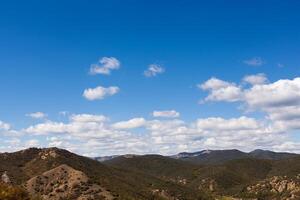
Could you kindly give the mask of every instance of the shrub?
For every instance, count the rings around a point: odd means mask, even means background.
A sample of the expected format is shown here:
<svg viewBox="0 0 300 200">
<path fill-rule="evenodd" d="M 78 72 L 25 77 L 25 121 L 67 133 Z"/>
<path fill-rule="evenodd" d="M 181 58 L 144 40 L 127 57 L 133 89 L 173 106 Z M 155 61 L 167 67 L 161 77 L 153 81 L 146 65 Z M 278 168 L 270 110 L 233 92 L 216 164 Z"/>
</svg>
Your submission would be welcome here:
<svg viewBox="0 0 300 200">
<path fill-rule="evenodd" d="M 9 185 L 8 184 L 0 183 L 0 199 L 3 200 L 28 200 L 30 199 L 28 193 L 24 190 L 22 188 Z"/>
</svg>

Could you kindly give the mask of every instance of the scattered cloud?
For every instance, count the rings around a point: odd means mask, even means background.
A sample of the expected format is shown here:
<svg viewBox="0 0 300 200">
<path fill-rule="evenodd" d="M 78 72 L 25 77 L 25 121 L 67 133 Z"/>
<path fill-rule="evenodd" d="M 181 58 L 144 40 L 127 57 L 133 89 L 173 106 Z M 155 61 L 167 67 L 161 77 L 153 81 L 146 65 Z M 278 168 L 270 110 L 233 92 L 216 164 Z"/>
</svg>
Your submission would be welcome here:
<svg viewBox="0 0 300 200">
<path fill-rule="evenodd" d="M 26 114 L 26 116 L 36 119 L 45 119 L 47 116 L 48 115 L 42 112 L 36 112 L 32 113 Z"/>
<path fill-rule="evenodd" d="M 0 121 L 0 130 L 9 130 L 11 128 L 10 124 L 6 123 L 2 121 Z"/>
<path fill-rule="evenodd" d="M 114 124 L 112 124 L 112 127 L 115 129 L 132 129 L 141 127 L 145 125 L 146 124 L 146 120 L 143 118 L 134 118 L 127 121 L 124 121 L 118 122 Z"/>
<path fill-rule="evenodd" d="M 179 119 L 148 120 L 144 118 L 135 118 L 125 121 L 111 122 L 108 117 L 101 115 L 81 114 L 71 115 L 68 122 L 48 121 L 30 126 L 17 132 L 22 132 L 31 139 L 29 140 L 19 137 L 17 141 L 14 136 L 4 136 L 12 138 L 0 142 L 0 150 L 4 150 L 4 145 L 6 150 L 10 151 L 31 146 L 54 146 L 67 149 L 83 155 L 92 156 L 133 153 L 139 154 L 150 153 L 158 153 L 166 155 L 177 153 L 181 151 L 196 151 L 200 148 L 211 149 L 238 148 L 245 151 L 252 150 L 256 148 L 281 149 L 290 149 L 294 151 L 298 151 L 295 143 L 288 146 L 291 141 L 286 133 L 287 129 L 278 129 L 275 123 L 271 120 L 259 120 L 243 116 L 236 118 L 224 118 L 218 117 L 200 118 L 188 123 Z M 131 132 L 132 129 L 141 128 L 140 133 Z M 45 140 L 43 144 L 36 137 L 41 138 L 41 134 Z M 285 143 L 286 146 L 280 146 Z"/>
<path fill-rule="evenodd" d="M 264 113 L 263 117 L 255 118 L 245 115 L 229 118 L 213 116 L 198 118 L 188 122 L 180 119 L 180 114 L 174 110 L 159 110 L 152 113 L 153 117 L 163 117 L 149 119 L 142 117 L 138 117 L 127 120 L 115 121 L 107 116 L 99 114 L 90 114 L 84 113 L 68 115 L 63 121 L 59 120 L 55 121 L 47 120 L 29 126 L 19 130 L 15 130 L 7 123 L 0 121 L 0 132 L 1 136 L 0 151 L 13 151 L 34 146 L 55 146 L 67 149 L 86 156 L 94 156 L 133 153 L 137 154 L 156 153 L 167 155 L 173 154 L 183 151 L 196 151 L 200 149 L 223 149 L 236 148 L 247 151 L 259 148 L 281 151 L 300 152 L 300 143 L 290 137 L 294 132 L 300 129 L 300 78 L 288 79 L 281 79 L 270 83 L 264 74 L 247 75 L 238 83 L 225 81 L 214 77 L 197 86 L 208 93 L 204 101 L 240 102 L 247 111 L 260 112 Z M 101 87 L 100 95 L 92 92 L 91 99 L 105 98 L 116 93 L 107 88 Z"/>
<path fill-rule="evenodd" d="M 157 117 L 170 118 L 175 118 L 180 117 L 180 113 L 174 110 L 165 110 L 163 111 L 153 111 L 153 114 L 152 112 L 153 117 Z"/>
<path fill-rule="evenodd" d="M 121 64 L 119 60 L 114 57 L 102 57 L 99 61 L 98 63 L 94 64 L 91 65 L 90 72 L 92 75 L 101 74 L 106 75 L 110 75 L 112 70 L 116 70 L 120 68 Z"/>
<path fill-rule="evenodd" d="M 277 107 L 285 107 L 289 106 L 300 105 L 300 78 L 296 78 L 292 80 L 286 79 L 282 79 L 270 84 L 255 85 L 249 89 L 244 91 L 245 95 L 244 101 L 246 102 L 248 106 L 252 108 L 256 108 L 267 109 Z"/>
<path fill-rule="evenodd" d="M 84 123 L 89 122 L 103 122 L 109 120 L 106 116 L 102 115 L 98 115 L 84 114 L 76 114 L 78 115 L 73 115 L 70 117 L 71 121 L 76 122 L 80 122 Z"/>
<path fill-rule="evenodd" d="M 106 87 L 99 86 L 95 88 L 89 88 L 84 90 L 83 97 L 87 98 L 86 99 L 91 101 L 96 100 L 101 100 L 105 98 L 105 97 L 112 96 L 116 94 L 120 91 L 119 87 L 113 86 L 105 88 Z"/>
<path fill-rule="evenodd" d="M 290 152 L 299 153 L 300 151 L 300 142 L 289 141 L 285 141 L 287 142 L 284 142 L 280 144 L 274 146 L 273 148 L 275 151 L 282 152 L 286 152 L 286 151 Z"/>
<path fill-rule="evenodd" d="M 165 72 L 165 69 L 159 65 L 155 64 L 151 64 L 145 72 L 144 70 L 144 75 L 147 77 L 153 77 L 159 75 L 157 74 L 161 74 Z"/>
<path fill-rule="evenodd" d="M 200 89 L 207 90 L 215 90 L 227 87 L 234 85 L 234 83 L 230 83 L 216 78 L 214 77 L 211 78 L 204 83 L 203 84 L 199 84 L 198 86 Z"/>
<path fill-rule="evenodd" d="M 38 140 L 36 139 L 33 139 L 26 141 L 25 146 L 28 148 L 32 147 L 36 147 L 40 146 L 40 144 Z"/>
<path fill-rule="evenodd" d="M 211 79 L 204 83 L 201 88 L 204 90 L 208 90 L 209 94 L 205 99 L 205 101 L 219 101 L 232 102 L 237 101 L 241 102 L 248 111 L 261 111 L 266 113 L 268 119 L 272 120 L 278 129 L 300 129 L 300 107 L 300 79 L 299 77 L 292 79 L 281 79 L 272 83 L 268 83 L 266 77 L 261 75 L 255 75 L 251 76 L 247 76 L 244 80 L 252 83 L 252 86 L 249 88 L 245 88 L 241 85 L 237 85 L 233 83 L 229 83 L 221 80 L 217 81 L 224 84 L 222 86 L 214 87 L 207 83 L 209 83 Z M 231 87 L 239 88 L 233 96 L 232 90 L 226 89 Z M 210 85 L 209 87 L 206 85 Z"/>
<path fill-rule="evenodd" d="M 50 134 L 61 133 L 65 132 L 66 129 L 67 131 L 68 126 L 61 122 L 57 122 L 47 121 L 48 122 L 38 124 L 36 125 L 29 126 L 29 127 L 21 131 L 28 134 L 39 135 L 45 135 Z"/>
<path fill-rule="evenodd" d="M 243 116 L 239 118 L 226 119 L 218 117 L 216 117 L 201 119 L 197 120 L 197 128 L 199 128 L 203 130 L 225 131 L 247 130 L 252 130 L 257 129 L 261 126 L 260 125 L 254 118 L 250 118 Z"/>
<path fill-rule="evenodd" d="M 244 64 L 251 66 L 256 66 L 254 67 L 261 66 L 264 64 L 265 64 L 265 62 L 262 58 L 258 57 L 254 57 L 250 59 L 248 59 L 243 61 Z"/>
<path fill-rule="evenodd" d="M 62 116 L 66 116 L 70 113 L 67 111 L 60 111 L 58 114 Z"/>
<path fill-rule="evenodd" d="M 222 101 L 233 102 L 241 100 L 242 96 L 242 92 L 240 86 L 238 86 L 234 83 L 230 83 L 213 77 L 212 78 L 208 80 L 202 84 L 198 85 L 198 89 L 199 88 L 205 91 L 209 91 L 209 95 L 204 99 L 204 103 L 206 101 Z"/>
<path fill-rule="evenodd" d="M 257 85 L 264 84 L 268 82 L 268 80 L 265 74 L 261 73 L 254 75 L 248 75 L 243 78 L 243 81 L 246 83 L 248 83 L 252 85 Z"/>
</svg>

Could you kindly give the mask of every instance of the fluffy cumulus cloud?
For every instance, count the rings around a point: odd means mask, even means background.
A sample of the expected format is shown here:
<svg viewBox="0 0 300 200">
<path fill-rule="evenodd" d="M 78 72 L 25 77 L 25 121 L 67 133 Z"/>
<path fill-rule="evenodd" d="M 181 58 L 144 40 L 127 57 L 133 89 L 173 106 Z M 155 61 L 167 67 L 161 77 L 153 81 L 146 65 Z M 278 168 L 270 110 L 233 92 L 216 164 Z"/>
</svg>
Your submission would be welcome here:
<svg viewBox="0 0 300 200">
<path fill-rule="evenodd" d="M 36 112 L 32 113 L 26 114 L 26 116 L 36 119 L 45 119 L 47 116 L 48 115 L 42 112 Z"/>
<path fill-rule="evenodd" d="M 90 72 L 93 75 L 97 74 L 110 75 L 112 70 L 115 70 L 119 69 L 121 64 L 119 60 L 114 57 L 104 57 L 100 59 L 98 63 L 94 64 L 91 65 Z"/>
<path fill-rule="evenodd" d="M 153 114 L 152 112 L 153 117 L 157 117 L 170 118 L 175 118 L 180 117 L 180 113 L 174 110 L 165 110 L 163 111 L 153 111 Z"/>
<path fill-rule="evenodd" d="M 265 62 L 262 58 L 258 57 L 254 57 L 243 61 L 244 63 L 245 64 L 251 66 L 262 66 Z"/>
<path fill-rule="evenodd" d="M 16 139 L 13 137 L 0 144 L 0 151 L 5 149 L 9 151 L 34 146 L 44 146 L 64 148 L 83 155 L 92 156 L 133 153 L 137 154 L 152 153 L 159 153 L 167 155 L 174 154 L 183 151 L 196 151 L 202 149 L 215 149 L 238 148 L 242 150 L 249 151 L 258 148 L 266 148 L 276 150 L 286 149 L 295 152 L 300 152 L 295 143 L 290 143 L 286 129 L 278 129 L 272 122 L 267 120 L 259 120 L 245 116 L 227 119 L 219 117 L 201 118 L 188 123 L 180 119 L 156 119 L 134 118 L 123 121 L 112 122 L 108 117 L 101 115 L 81 114 L 70 115 L 69 121 L 65 122 L 55 121 L 48 121 L 30 126 L 17 132 L 23 132 L 24 136 L 32 138 L 30 140 Z M 46 138 L 46 142 L 41 144 L 38 138 Z"/>
<path fill-rule="evenodd" d="M 144 71 L 144 75 L 147 77 L 153 77 L 159 75 L 157 74 L 161 74 L 165 72 L 165 69 L 161 66 L 156 64 L 153 64 L 149 65 L 148 69 Z"/>
<path fill-rule="evenodd" d="M 84 90 L 83 95 L 86 99 L 91 101 L 96 100 L 101 100 L 105 98 L 105 97 L 112 96 L 116 94 L 120 91 L 119 87 L 114 86 L 106 87 L 99 86 L 95 88 L 89 88 Z"/>
<path fill-rule="evenodd" d="M 288 142 L 284 142 L 274 146 L 273 149 L 276 151 L 282 152 L 286 151 L 299 153 L 300 151 L 300 142 L 286 141 Z"/>
<path fill-rule="evenodd" d="M 264 75 L 266 74 L 260 73 L 259 74 L 253 75 L 249 75 L 244 77 L 243 80 L 245 83 L 249 83 L 249 84 L 253 85 L 266 84 L 264 83 L 268 82 L 268 80 L 266 76 Z"/>
<path fill-rule="evenodd" d="M 225 101 L 232 102 L 239 101 L 242 97 L 242 91 L 240 87 L 234 83 L 227 82 L 213 77 L 212 78 L 208 80 L 204 83 L 198 85 L 199 88 L 206 91 L 209 91 L 209 95 L 203 100 L 205 101 Z"/>
<path fill-rule="evenodd" d="M 292 79 L 281 79 L 272 83 L 269 83 L 264 75 L 258 74 L 259 75 L 246 76 L 243 80 L 252 84 L 251 87 L 243 87 L 243 85 L 238 85 L 234 83 L 230 83 L 214 78 L 211 79 L 201 85 L 201 89 L 208 90 L 209 94 L 205 99 L 207 101 L 223 101 L 230 102 L 237 101 L 241 102 L 248 111 L 261 111 L 267 113 L 267 118 L 273 121 L 277 128 L 284 129 L 299 129 L 300 127 L 300 104 L 300 79 L 299 77 Z M 232 86 L 240 89 L 233 96 L 232 91 L 224 89 Z M 223 92 L 220 92 L 221 88 Z"/>
<path fill-rule="evenodd" d="M 248 118 L 244 116 L 239 118 L 226 119 L 218 117 L 216 117 L 201 119 L 197 120 L 197 127 L 202 130 L 208 130 L 227 131 L 246 130 L 253 130 L 258 129 L 262 126 L 253 118 Z"/>
<path fill-rule="evenodd" d="M 38 139 L 20 139 L 20 137 L 4 137 L 0 142 L 0 152 L 12 152 L 21 150 L 32 147 L 40 147 L 40 143 Z"/>
<path fill-rule="evenodd" d="M 127 121 L 123 121 L 119 122 L 113 124 L 112 127 L 116 129 L 131 129 L 141 127 L 145 125 L 146 121 L 144 118 L 134 118 Z"/>
<path fill-rule="evenodd" d="M 201 149 L 230 149 L 235 148 L 246 151 L 261 148 L 279 151 L 300 152 L 300 144 L 291 137 L 300 127 L 300 78 L 284 79 L 273 82 L 269 82 L 265 76 L 261 74 L 243 77 L 239 84 L 215 78 L 212 78 L 197 86 L 208 94 L 204 101 L 215 101 L 238 102 L 248 111 L 257 112 L 263 112 L 265 116 L 255 117 L 249 117 L 247 112 L 241 116 L 230 118 L 215 116 L 199 118 L 188 122 L 180 118 L 180 114 L 174 110 L 167 110 L 155 111 L 151 114 L 156 118 L 138 117 L 116 121 L 108 116 L 83 113 L 79 114 L 70 114 L 63 120 L 45 120 L 22 129 L 16 130 L 7 123 L 0 121 L 0 132 L 1 136 L 0 151 L 12 151 L 28 147 L 36 146 L 65 148 L 71 151 L 88 156 L 95 156 L 132 153 L 136 154 L 157 153 L 168 155 L 184 151 L 197 151 Z"/>
<path fill-rule="evenodd" d="M 285 79 L 279 80 L 273 83 L 268 84 L 256 85 L 249 89 L 244 91 L 245 95 L 244 101 L 251 107 L 265 109 L 277 107 L 284 107 L 291 106 L 300 105 L 300 78 L 296 78 L 291 80 Z"/>
</svg>

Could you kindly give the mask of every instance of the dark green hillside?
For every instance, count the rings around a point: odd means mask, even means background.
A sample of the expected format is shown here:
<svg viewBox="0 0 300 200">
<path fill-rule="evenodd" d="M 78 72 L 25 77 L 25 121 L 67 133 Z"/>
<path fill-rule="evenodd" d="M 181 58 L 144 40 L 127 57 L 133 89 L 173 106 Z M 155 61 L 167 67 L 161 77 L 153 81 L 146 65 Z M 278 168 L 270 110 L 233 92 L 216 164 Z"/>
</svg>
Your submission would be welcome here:
<svg viewBox="0 0 300 200">
<path fill-rule="evenodd" d="M 191 156 L 179 158 L 179 159 L 192 162 L 198 164 L 206 164 L 204 165 L 211 164 L 219 164 L 232 160 L 236 159 L 247 158 L 248 157 L 247 153 L 242 152 L 238 150 L 232 149 L 234 150 L 213 150 L 206 152 L 208 153 L 203 153 L 199 155 L 195 156 Z"/>
<path fill-rule="evenodd" d="M 266 150 L 262 150 L 258 149 L 253 151 L 247 154 L 250 155 L 248 156 L 258 159 L 263 159 L 276 160 L 280 160 L 284 159 L 291 158 L 298 156 L 297 154 L 281 152 L 274 152 Z"/>
<path fill-rule="evenodd" d="M 273 163 L 273 167 L 269 174 L 269 176 L 277 176 L 277 175 L 293 177 L 294 176 L 300 174 L 300 156 L 296 156 L 296 157 L 276 161 Z"/>
<path fill-rule="evenodd" d="M 217 165 L 212 166 L 212 165 L 200 168 L 197 174 L 198 178 L 192 184 L 195 186 L 199 185 L 203 179 L 210 179 L 215 181 L 217 185 L 216 190 L 219 193 L 230 195 L 235 194 L 239 192 L 247 185 L 262 179 L 266 178 L 268 174 L 272 168 L 272 162 L 267 160 L 262 160 L 247 158 L 243 159 L 240 159 L 229 161 L 223 164 Z"/>
<path fill-rule="evenodd" d="M 163 177 L 176 178 L 187 178 L 189 179 L 194 178 L 195 173 L 199 167 L 198 165 L 188 162 L 158 155 L 147 155 L 143 156 L 134 156 L 132 157 L 120 156 L 111 160 L 103 162 L 104 164 L 118 168 L 125 169 L 142 172 L 144 173 L 163 178 Z"/>
<path fill-rule="evenodd" d="M 232 160 L 247 158 L 261 159 L 270 160 L 279 160 L 296 157 L 297 155 L 298 154 L 279 152 L 275 152 L 264 150 L 262 150 L 258 149 L 251 152 L 247 153 L 234 149 L 230 150 L 207 150 L 191 153 L 185 153 L 187 152 L 177 154 L 171 157 L 178 159 L 192 162 L 196 164 L 212 165 L 225 163 L 226 162 Z"/>
</svg>

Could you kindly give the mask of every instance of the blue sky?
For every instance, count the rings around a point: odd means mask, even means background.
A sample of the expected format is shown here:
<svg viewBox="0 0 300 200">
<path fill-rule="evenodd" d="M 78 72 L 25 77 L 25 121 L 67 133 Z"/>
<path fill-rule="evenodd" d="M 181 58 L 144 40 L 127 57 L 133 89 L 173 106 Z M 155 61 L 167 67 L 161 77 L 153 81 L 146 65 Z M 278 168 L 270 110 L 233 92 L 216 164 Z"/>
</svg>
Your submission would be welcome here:
<svg viewBox="0 0 300 200">
<path fill-rule="evenodd" d="M 299 76 L 300 30 L 299 26 L 300 16 L 299 12 L 300 1 L 194 1 L 190 0 L 168 1 L 122 1 L 112 0 L 106 1 L 19 1 L 0 2 L 0 18 L 0 88 L 2 92 L 0 100 L 0 119 L 3 123 L 10 124 L 10 130 L 17 131 L 17 135 L 2 133 L 2 141 L 0 150 L 6 151 L 15 150 L 8 147 L 9 140 L 17 141 L 20 148 L 25 146 L 27 140 L 38 146 L 49 146 L 49 138 L 54 137 L 61 142 L 61 146 L 83 154 L 92 154 L 87 150 L 77 150 L 72 143 L 92 141 L 90 137 L 79 138 L 65 130 L 58 134 L 51 131 L 41 135 L 25 131 L 31 126 L 53 123 L 70 123 L 70 118 L 76 114 L 103 115 L 109 117 L 111 124 L 136 118 L 142 118 L 151 124 L 155 119 L 152 115 L 152 111 L 175 111 L 180 113 L 180 119 L 158 119 L 162 120 L 180 120 L 184 122 L 184 127 L 192 128 L 197 120 L 218 117 L 224 119 L 237 119 L 243 116 L 260 121 L 268 120 L 275 110 L 260 104 L 248 111 L 247 107 L 254 102 L 247 99 L 214 99 L 199 103 L 216 88 L 205 89 L 197 87 L 213 77 L 244 88 L 252 88 L 243 84 L 243 78 L 248 75 L 255 75 L 263 73 L 268 80 L 262 84 L 269 85 L 283 79 L 289 80 L 294 84 L 293 80 Z M 187 141 L 167 142 L 144 152 L 139 149 L 128 145 L 116 152 L 95 148 L 93 154 L 128 153 L 176 153 L 160 149 L 175 147 L 174 151 L 210 148 L 233 148 L 234 146 L 219 145 L 211 146 L 198 143 L 192 148 L 181 147 L 197 137 L 209 139 L 203 129 Z M 293 148 L 300 139 L 297 135 L 298 127 L 284 127 L 286 142 L 293 142 L 283 145 L 275 142 L 273 146 L 254 145 L 250 148 L 263 147 L 277 150 L 300 151 Z M 92 64 L 96 64 L 102 57 L 115 58 L 120 62 L 119 68 L 111 71 L 110 75 L 101 74 L 93 75 L 89 73 Z M 89 88 L 94 89 L 99 86 L 106 88 L 114 86 L 119 89 L 116 94 L 92 101 L 83 97 L 83 91 Z M 155 135 L 147 124 L 132 130 L 125 129 L 130 134 L 143 134 L 152 139 Z M 151 78 L 144 75 L 151 64 L 164 70 Z M 33 119 L 27 115 L 41 111 L 46 117 L 42 119 Z M 298 102 L 293 105 L 285 105 L 284 109 L 293 107 L 297 110 Z M 262 63 L 250 65 L 248 61 L 258 61 Z M 63 111 L 69 112 L 66 116 L 59 115 Z M 265 123 L 274 125 L 275 119 Z M 299 101 L 297 94 L 290 97 Z M 109 147 L 109 142 L 104 143 Z"/>
</svg>

